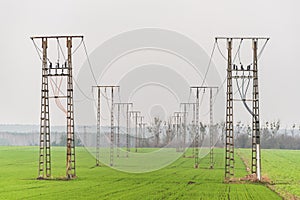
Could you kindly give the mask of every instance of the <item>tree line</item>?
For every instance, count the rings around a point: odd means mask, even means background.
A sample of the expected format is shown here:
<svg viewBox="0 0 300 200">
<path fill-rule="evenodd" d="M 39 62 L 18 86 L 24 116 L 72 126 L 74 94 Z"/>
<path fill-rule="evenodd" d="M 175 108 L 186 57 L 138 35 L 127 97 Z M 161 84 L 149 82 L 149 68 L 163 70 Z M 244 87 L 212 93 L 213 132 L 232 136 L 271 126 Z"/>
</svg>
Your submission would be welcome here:
<svg viewBox="0 0 300 200">
<path fill-rule="evenodd" d="M 267 122 L 262 126 L 260 130 L 261 136 L 261 148 L 266 149 L 292 149 L 299 150 L 300 148 L 300 139 L 299 130 L 296 130 L 296 125 L 291 125 L 293 126 L 288 129 L 289 128 L 282 128 L 279 119 L 278 121 L 268 122 Z M 236 147 L 241 148 L 251 148 L 251 138 L 252 130 L 250 126 L 248 125 L 244 125 L 239 122 L 235 127 L 236 129 L 235 143 Z"/>
</svg>

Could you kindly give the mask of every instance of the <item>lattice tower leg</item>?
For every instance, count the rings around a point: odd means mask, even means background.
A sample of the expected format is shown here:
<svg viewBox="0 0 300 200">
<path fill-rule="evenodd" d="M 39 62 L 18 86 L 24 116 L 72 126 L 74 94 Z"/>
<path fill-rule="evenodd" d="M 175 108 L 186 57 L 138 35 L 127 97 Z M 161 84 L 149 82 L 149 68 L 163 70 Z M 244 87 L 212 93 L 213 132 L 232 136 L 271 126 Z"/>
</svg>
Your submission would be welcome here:
<svg viewBox="0 0 300 200">
<path fill-rule="evenodd" d="M 226 117 L 226 123 L 225 154 L 225 178 L 228 179 L 232 176 L 234 176 L 234 135 L 233 130 L 234 132 L 233 119 L 233 102 L 232 81 L 232 40 L 228 38 L 227 42 L 228 54 L 228 58 L 227 79 L 227 91 L 226 98 L 227 96 Z"/>
<path fill-rule="evenodd" d="M 67 87 L 67 153 L 66 166 L 67 170 L 66 171 L 66 175 L 68 179 L 71 179 L 76 177 L 76 172 L 75 153 L 75 145 L 74 124 L 74 120 L 73 99 L 73 88 L 72 67 L 72 58 L 71 60 L 72 54 L 72 50 L 71 52 L 72 46 L 72 38 L 67 38 L 68 59 L 68 66 Z"/>
</svg>

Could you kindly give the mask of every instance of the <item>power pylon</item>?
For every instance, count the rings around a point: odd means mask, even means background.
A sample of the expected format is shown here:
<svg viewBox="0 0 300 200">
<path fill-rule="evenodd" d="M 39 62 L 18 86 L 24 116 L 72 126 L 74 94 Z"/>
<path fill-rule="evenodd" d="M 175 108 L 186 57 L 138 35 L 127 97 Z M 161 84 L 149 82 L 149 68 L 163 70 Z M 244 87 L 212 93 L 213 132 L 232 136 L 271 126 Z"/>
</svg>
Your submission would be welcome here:
<svg viewBox="0 0 300 200">
<path fill-rule="evenodd" d="M 182 104 L 184 105 L 183 114 L 183 146 L 182 144 L 183 150 L 184 152 L 183 157 L 185 157 L 185 151 L 186 143 L 187 127 L 187 116 L 188 112 L 187 114 L 186 104 Z"/>
<path fill-rule="evenodd" d="M 193 106 L 192 107 L 192 122 L 191 127 L 192 127 L 190 132 L 190 136 L 192 140 L 193 151 L 192 153 L 193 157 L 194 155 L 195 139 L 194 141 L 195 134 L 195 130 L 196 110 L 196 104 L 198 103 L 180 103 L 180 106 L 183 106 L 183 113 L 185 113 L 184 116 L 184 122 L 185 126 L 184 131 L 184 147 L 186 143 L 187 124 L 187 116 L 188 112 L 187 111 L 187 107 Z M 184 158 L 185 156 L 185 152 L 183 156 Z"/>
<path fill-rule="evenodd" d="M 141 130 L 142 144 L 140 145 L 141 147 L 145 147 L 145 132 L 147 123 L 140 123 L 139 125 L 141 126 Z"/>
<path fill-rule="evenodd" d="M 232 176 L 234 176 L 234 136 L 233 113 L 233 101 L 242 101 L 244 105 L 249 112 L 252 116 L 252 162 L 251 169 L 253 174 L 256 174 L 256 178 L 261 181 L 260 144 L 260 136 L 259 113 L 259 102 L 258 79 L 258 55 L 257 51 L 258 47 L 258 40 L 265 40 L 265 46 L 269 38 L 247 37 L 236 37 L 232 38 L 222 37 L 217 37 L 216 41 L 220 39 L 225 39 L 227 42 L 227 97 L 226 120 L 226 139 L 225 143 L 226 147 L 225 152 L 225 178 L 228 179 Z M 244 40 L 252 40 L 253 58 L 252 64 L 245 67 L 241 64 L 239 67 L 233 63 L 232 56 L 232 45 L 234 40 L 238 40 L 241 42 Z M 252 79 L 253 89 L 252 99 L 246 99 L 246 93 L 242 95 L 239 86 L 238 87 L 241 99 L 234 99 L 233 91 L 233 87 L 232 80 L 236 79 L 238 85 L 238 79 L 246 79 L 244 78 Z M 246 101 L 252 101 L 252 109 L 248 107 Z M 231 73 L 235 70 L 236 74 L 234 77 Z M 248 76 L 243 75 L 246 72 L 248 72 Z"/>
<path fill-rule="evenodd" d="M 38 179 L 51 178 L 51 158 L 50 135 L 51 135 L 50 128 L 50 121 L 49 98 L 61 99 L 66 98 L 67 100 L 67 108 L 66 112 L 67 126 L 67 144 L 66 167 L 66 178 L 71 179 L 76 177 L 75 158 L 74 116 L 73 103 L 73 87 L 72 64 L 72 40 L 75 38 L 79 38 L 83 40 L 83 36 L 42 36 L 40 37 L 30 37 L 33 41 L 37 40 L 41 40 L 42 44 L 42 77 L 41 100 L 41 107 L 40 130 L 40 137 L 39 160 L 39 166 Z M 60 39 L 66 39 L 67 57 L 63 64 L 57 62 L 54 67 L 47 55 L 48 41 L 52 39 L 56 39 L 58 44 Z M 67 96 L 59 95 L 49 96 L 49 77 L 67 77 Z"/>
<path fill-rule="evenodd" d="M 99 86 L 97 89 L 97 125 L 96 142 L 96 166 L 100 166 L 100 139 L 101 135 L 100 132 L 101 126 L 100 128 L 101 122 L 101 90 Z"/>
<path fill-rule="evenodd" d="M 180 126 L 181 122 L 181 113 L 179 112 L 174 112 L 174 117 L 173 115 L 174 123 L 175 130 L 176 136 L 176 152 L 179 152 L 180 150 L 179 138 L 181 134 L 180 132 L 181 132 Z"/>
<path fill-rule="evenodd" d="M 195 126 L 196 124 L 195 131 L 194 148 L 194 155 L 195 161 L 194 168 L 198 168 L 199 166 L 199 130 L 200 132 L 199 124 L 200 116 L 199 112 L 200 106 L 199 96 L 200 98 L 199 92 L 201 88 L 202 90 L 202 86 L 194 86 L 190 87 L 191 90 L 195 89 L 196 91 L 196 101 L 195 118 Z"/>
<path fill-rule="evenodd" d="M 130 115 L 129 106 L 127 106 L 126 109 L 126 119 L 127 117 L 126 124 L 127 128 L 126 137 L 126 157 L 128 158 L 130 150 L 130 134 L 131 130 L 130 121 Z M 131 102 L 130 106 L 131 104 L 131 109 L 133 105 Z"/>
<path fill-rule="evenodd" d="M 111 94 L 110 105 L 111 105 L 110 112 L 110 117 L 111 121 L 110 128 L 111 126 L 110 139 L 110 166 L 113 166 L 114 160 L 114 128 L 115 130 L 114 123 L 114 92 L 117 88 L 119 93 L 120 86 L 104 85 L 98 85 L 96 86 L 92 86 L 92 88 L 97 88 L 97 96 L 98 96 L 97 100 L 98 104 L 97 109 L 97 131 L 96 140 L 97 138 L 96 145 L 96 166 L 99 166 L 100 164 L 99 160 L 100 152 L 99 153 L 100 147 L 100 139 L 101 117 L 101 89 L 103 88 L 106 93 L 107 88 L 111 90 Z"/>
<path fill-rule="evenodd" d="M 188 115 L 187 109 L 187 105 L 189 104 L 185 103 L 181 103 L 180 106 L 183 106 L 183 114 L 184 112 L 183 119 L 183 146 L 182 144 L 183 148 L 185 148 L 186 144 L 187 127 L 187 113 Z M 185 149 L 184 152 L 183 157 L 185 157 Z"/>
<path fill-rule="evenodd" d="M 210 167 L 213 168 L 213 140 L 211 127 L 213 123 L 213 103 L 212 90 L 214 89 L 218 89 L 218 87 L 214 86 L 192 86 L 191 89 L 195 89 L 196 91 L 196 123 L 198 127 L 199 127 L 199 121 L 198 122 L 200 116 L 199 115 L 199 92 L 202 88 L 204 92 L 206 88 L 210 90 L 210 126 L 209 130 L 210 138 Z M 199 144 L 199 128 L 196 130 L 195 145 L 195 168 L 198 168 L 199 160 L 198 161 L 199 152 L 198 148 Z M 203 139 L 204 135 L 203 134 L 201 141 L 203 141 Z"/>
<path fill-rule="evenodd" d="M 140 149 L 141 145 L 141 139 L 143 131 L 142 128 L 143 130 L 142 123 L 143 125 L 144 116 L 138 116 L 138 117 L 140 120 L 138 123 L 139 130 L 138 139 L 137 145 Z"/>
<path fill-rule="evenodd" d="M 185 111 L 181 112 L 174 112 L 174 117 L 175 121 L 176 131 L 177 142 L 176 151 L 179 152 L 184 151 L 182 139 L 185 140 L 184 137 L 185 137 L 184 133 L 185 134 L 183 126 L 186 122 L 186 118 L 187 112 Z"/>
<path fill-rule="evenodd" d="M 210 86 L 206 87 L 210 89 L 210 120 L 209 130 L 210 142 L 210 169 L 213 169 L 214 167 L 214 142 L 213 138 L 214 136 L 213 132 L 216 131 L 214 127 L 213 112 L 213 103 L 214 105 L 213 98 L 213 89 L 217 89 L 218 91 L 218 87 L 208 87 Z"/>
<path fill-rule="evenodd" d="M 117 157 L 121 156 L 120 155 L 120 123 L 120 115 L 121 107 L 125 107 L 126 113 L 126 148 L 127 146 L 126 156 L 128 157 L 129 139 L 129 128 L 130 130 L 129 123 L 129 109 L 130 105 L 132 108 L 133 104 L 134 103 L 115 103 L 115 104 L 117 107 Z"/>
<path fill-rule="evenodd" d="M 138 137 L 138 118 L 140 114 L 140 111 L 129 111 L 130 116 L 133 116 L 133 119 L 135 123 L 134 122 L 135 126 L 135 152 L 137 152 L 137 147 L 138 143 L 137 145 L 138 141 L 137 139 Z"/>
<path fill-rule="evenodd" d="M 177 128 L 178 130 L 177 123 L 177 118 L 175 115 L 171 116 L 172 135 L 175 137 L 171 139 L 174 139 L 176 136 L 176 141 L 177 139 L 178 134 L 177 131 L 178 131 Z M 178 148 L 178 146 L 177 148 L 178 144 L 177 146 L 177 140 L 175 146 L 176 144 L 176 152 Z"/>
</svg>

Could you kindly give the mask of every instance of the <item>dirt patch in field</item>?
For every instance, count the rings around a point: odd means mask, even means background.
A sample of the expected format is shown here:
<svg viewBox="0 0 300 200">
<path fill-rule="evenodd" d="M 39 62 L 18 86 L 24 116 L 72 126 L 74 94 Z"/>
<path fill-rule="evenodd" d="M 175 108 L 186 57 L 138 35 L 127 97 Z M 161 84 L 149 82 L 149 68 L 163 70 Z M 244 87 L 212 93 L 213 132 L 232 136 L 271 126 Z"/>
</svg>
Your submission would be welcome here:
<svg viewBox="0 0 300 200">
<path fill-rule="evenodd" d="M 186 156 L 183 158 L 194 158 L 194 156 Z"/>
<path fill-rule="evenodd" d="M 193 181 L 189 181 L 187 184 L 189 185 L 197 183 Z"/>
<path fill-rule="evenodd" d="M 259 181 L 256 176 L 256 174 L 248 174 L 250 175 L 246 175 L 246 176 L 239 179 L 242 181 L 257 182 Z"/>
<path fill-rule="evenodd" d="M 244 177 L 240 178 L 233 178 L 235 177 L 226 180 L 225 182 L 228 183 L 240 183 L 240 184 L 252 182 L 253 183 L 260 183 L 268 185 L 266 184 L 272 184 L 269 178 L 264 176 L 262 178 L 260 181 L 258 180 L 255 173 L 251 174 L 249 174 Z"/>
</svg>

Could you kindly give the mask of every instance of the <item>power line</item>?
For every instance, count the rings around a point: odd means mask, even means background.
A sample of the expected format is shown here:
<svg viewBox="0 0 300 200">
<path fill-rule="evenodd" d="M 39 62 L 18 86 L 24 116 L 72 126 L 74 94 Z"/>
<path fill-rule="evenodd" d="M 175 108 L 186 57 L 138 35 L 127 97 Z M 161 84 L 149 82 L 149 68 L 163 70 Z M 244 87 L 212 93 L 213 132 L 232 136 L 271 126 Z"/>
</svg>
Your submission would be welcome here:
<svg viewBox="0 0 300 200">
<path fill-rule="evenodd" d="M 44 53 L 42 51 L 37 45 L 33 39 L 32 40 L 34 45 L 40 60 L 42 61 L 42 58 L 40 54 Z M 50 59 L 47 57 L 45 58 L 51 63 Z"/>
<path fill-rule="evenodd" d="M 264 44 L 257 57 L 258 57 L 258 61 L 259 60 L 266 46 L 268 41 L 269 41 L 269 38 L 267 38 Z"/>
<path fill-rule="evenodd" d="M 73 78 L 73 80 L 78 89 L 79 89 L 80 93 L 82 93 L 83 96 L 87 99 L 91 101 L 95 101 L 95 99 L 88 97 L 79 86 L 79 85 L 76 80 L 76 79 Z"/>
<path fill-rule="evenodd" d="M 84 40 L 82 40 L 80 44 L 83 44 L 85 55 L 86 55 L 89 68 L 92 75 L 92 77 L 95 83 L 95 85 L 98 85 L 96 77 L 94 73 L 90 59 L 88 54 L 86 45 Z M 110 108 L 108 101 L 112 100 L 108 98 L 107 95 L 103 94 L 103 93 L 100 89 L 100 91 L 102 95 L 106 100 L 108 107 Z M 76 50 L 80 47 L 78 46 L 79 47 L 74 50 Z M 77 83 L 76 85 L 79 87 Z M 92 100 L 95 101 L 95 99 Z M 80 90 L 82 91 L 81 88 Z M 84 96 L 86 96 L 85 94 Z"/>
<path fill-rule="evenodd" d="M 219 52 L 224 59 L 225 59 L 226 62 L 227 60 L 226 55 L 225 57 L 221 50 L 219 46 L 217 39 L 216 41 L 217 47 Z"/>
<path fill-rule="evenodd" d="M 223 87 L 227 79 L 226 80 L 226 76 L 223 81 L 219 87 L 217 88 L 219 88 L 215 95 L 214 96 L 213 105 L 215 104 L 216 100 L 217 97 L 219 93 Z M 233 62 L 235 62 L 235 60 L 238 54 L 238 58 L 239 56 L 240 48 L 242 44 L 243 39 L 241 39 L 239 44 L 237 52 L 235 54 Z M 227 59 L 224 55 L 220 49 L 219 45 L 218 44 L 217 40 L 216 38 L 216 42 L 219 52 L 223 58 L 227 61 Z M 235 93 L 233 94 L 235 94 L 239 91 L 235 91 Z"/>
<path fill-rule="evenodd" d="M 40 56 L 41 51 L 36 44 L 34 40 L 32 40 L 33 44 L 34 44 L 35 48 L 40 60 L 42 61 L 41 54 Z"/>
<path fill-rule="evenodd" d="M 209 71 L 211 64 L 213 55 L 214 55 L 215 48 L 216 46 L 216 42 L 218 41 L 215 41 L 211 54 L 207 68 L 205 75 L 202 82 L 201 86 L 203 86 L 207 77 L 207 75 Z"/>
<path fill-rule="evenodd" d="M 84 50 L 87 58 L 89 69 L 90 67 L 90 71 L 92 74 L 93 79 L 96 85 L 98 85 L 97 82 L 97 80 L 93 71 L 91 63 L 88 55 L 86 45 L 84 41 L 83 42 Z"/>
<path fill-rule="evenodd" d="M 72 55 L 76 53 L 76 52 L 80 47 L 84 40 L 83 41 L 83 37 L 81 41 L 72 53 Z"/>
<path fill-rule="evenodd" d="M 240 60 L 240 51 L 241 45 L 243 41 L 243 39 L 241 39 L 236 53 L 235 54 L 233 61 L 234 63 L 238 54 L 239 62 Z M 240 63 L 241 65 L 241 62 Z"/>
</svg>

